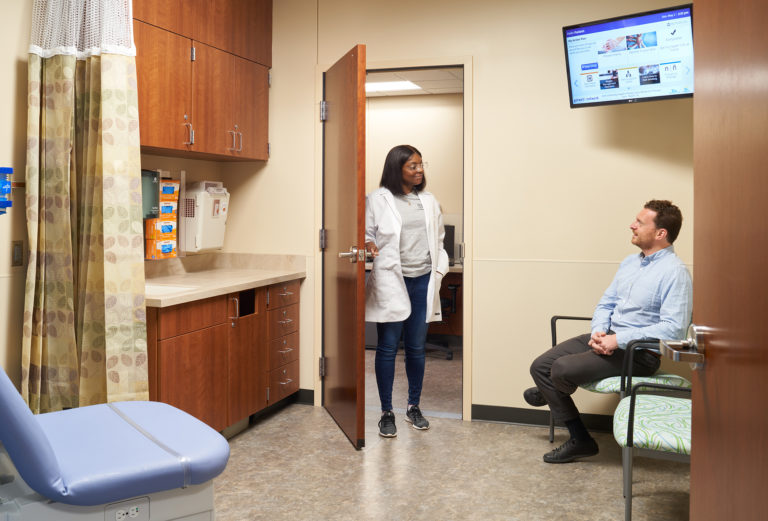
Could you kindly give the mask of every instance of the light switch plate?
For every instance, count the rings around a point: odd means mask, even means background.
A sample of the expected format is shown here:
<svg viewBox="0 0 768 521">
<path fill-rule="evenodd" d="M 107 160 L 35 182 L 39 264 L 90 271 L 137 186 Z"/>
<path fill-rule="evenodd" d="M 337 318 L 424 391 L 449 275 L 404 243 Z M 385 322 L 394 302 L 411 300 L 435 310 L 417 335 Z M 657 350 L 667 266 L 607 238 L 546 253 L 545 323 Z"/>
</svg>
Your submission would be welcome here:
<svg viewBox="0 0 768 521">
<path fill-rule="evenodd" d="M 12 267 L 23 266 L 24 262 L 23 243 L 22 239 L 17 241 L 12 241 L 12 256 L 11 265 Z"/>
</svg>

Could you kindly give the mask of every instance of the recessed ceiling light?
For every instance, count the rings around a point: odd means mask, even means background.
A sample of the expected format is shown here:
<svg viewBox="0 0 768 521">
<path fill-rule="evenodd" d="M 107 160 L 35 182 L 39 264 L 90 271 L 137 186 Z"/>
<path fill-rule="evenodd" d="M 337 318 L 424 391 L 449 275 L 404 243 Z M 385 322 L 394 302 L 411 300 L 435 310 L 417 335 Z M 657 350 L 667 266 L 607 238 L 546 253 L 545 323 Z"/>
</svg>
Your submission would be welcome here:
<svg viewBox="0 0 768 521">
<path fill-rule="evenodd" d="M 366 92 L 383 92 L 394 91 L 417 90 L 421 90 L 421 87 L 409 81 L 394 81 L 390 82 L 384 82 L 366 83 Z"/>
</svg>

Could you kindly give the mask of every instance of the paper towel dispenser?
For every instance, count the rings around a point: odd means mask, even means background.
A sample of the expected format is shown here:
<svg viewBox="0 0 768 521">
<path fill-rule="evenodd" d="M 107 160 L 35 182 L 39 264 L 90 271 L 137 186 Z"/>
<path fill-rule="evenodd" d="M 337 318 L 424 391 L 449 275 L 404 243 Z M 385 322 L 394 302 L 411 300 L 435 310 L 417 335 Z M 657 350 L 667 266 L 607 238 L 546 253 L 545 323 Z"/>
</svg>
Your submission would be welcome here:
<svg viewBox="0 0 768 521">
<path fill-rule="evenodd" d="M 216 249 L 220 249 L 223 245 L 228 212 L 229 194 L 221 182 L 209 181 L 203 181 L 187 185 L 184 197 L 184 208 L 181 216 L 184 221 L 184 240 L 183 245 L 184 251 L 193 252 Z"/>
</svg>

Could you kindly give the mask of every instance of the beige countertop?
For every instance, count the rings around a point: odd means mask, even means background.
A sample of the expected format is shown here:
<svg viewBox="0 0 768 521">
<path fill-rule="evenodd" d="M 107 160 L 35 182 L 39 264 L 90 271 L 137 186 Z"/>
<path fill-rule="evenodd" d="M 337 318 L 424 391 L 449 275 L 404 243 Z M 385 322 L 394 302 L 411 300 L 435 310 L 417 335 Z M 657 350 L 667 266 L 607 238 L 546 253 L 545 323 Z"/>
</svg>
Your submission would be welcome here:
<svg viewBox="0 0 768 521">
<path fill-rule="evenodd" d="M 217 253 L 154 261 L 145 262 L 145 302 L 147 307 L 166 307 L 244 290 L 306 277 L 306 257 L 283 255 L 262 255 Z"/>
</svg>

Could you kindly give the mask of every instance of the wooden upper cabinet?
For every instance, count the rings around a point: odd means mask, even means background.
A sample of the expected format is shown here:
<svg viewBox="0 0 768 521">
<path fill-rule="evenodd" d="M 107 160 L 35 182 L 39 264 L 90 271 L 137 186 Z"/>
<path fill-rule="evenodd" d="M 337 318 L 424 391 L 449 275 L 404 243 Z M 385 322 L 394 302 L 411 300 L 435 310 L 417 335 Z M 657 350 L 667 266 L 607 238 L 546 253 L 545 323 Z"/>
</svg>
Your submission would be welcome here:
<svg viewBox="0 0 768 521">
<path fill-rule="evenodd" d="M 140 131 L 142 146 L 150 148 L 177 150 L 189 150 L 190 132 L 192 123 L 191 84 L 192 79 L 191 40 L 140 21 L 134 21 L 134 37 L 137 50 L 136 65 L 137 71 Z"/>
<path fill-rule="evenodd" d="M 228 154 L 234 149 L 233 124 L 231 120 L 231 107 L 235 89 L 233 56 L 225 52 L 195 41 L 195 53 L 193 91 L 193 111 L 195 118 L 195 143 L 193 149 L 198 152 L 222 155 Z"/>
<path fill-rule="evenodd" d="M 271 58 L 272 50 L 272 0 L 230 0 L 233 6 L 235 29 L 231 31 L 232 37 L 232 53 L 270 68 L 272 64 Z"/>
<path fill-rule="evenodd" d="M 265 66 L 233 56 L 236 82 L 235 104 L 233 108 L 233 121 L 236 126 L 237 145 L 233 154 L 238 157 L 268 160 L 268 70 Z"/>
<path fill-rule="evenodd" d="M 195 10 L 198 5 L 207 0 L 133 0 L 133 18 L 184 36 L 194 37 Z"/>
</svg>

